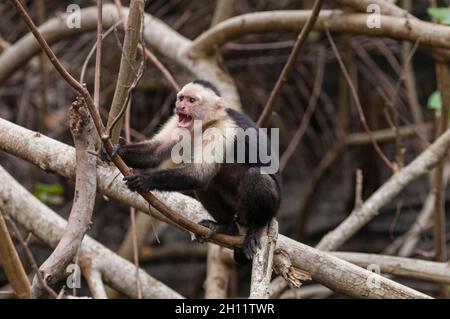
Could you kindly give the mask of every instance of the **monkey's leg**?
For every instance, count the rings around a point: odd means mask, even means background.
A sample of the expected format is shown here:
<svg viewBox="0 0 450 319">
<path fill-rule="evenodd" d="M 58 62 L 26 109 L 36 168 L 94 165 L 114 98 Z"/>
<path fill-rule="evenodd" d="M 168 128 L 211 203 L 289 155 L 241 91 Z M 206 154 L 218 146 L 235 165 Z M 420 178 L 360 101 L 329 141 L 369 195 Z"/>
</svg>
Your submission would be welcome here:
<svg viewBox="0 0 450 319">
<path fill-rule="evenodd" d="M 239 230 L 235 220 L 234 221 L 235 209 L 228 204 L 223 198 L 220 190 L 215 189 L 211 184 L 207 189 L 195 191 L 197 198 L 211 215 L 212 215 L 215 220 L 204 219 L 198 224 L 209 228 L 210 232 L 205 236 L 196 236 L 199 241 L 201 242 L 209 238 L 216 233 L 222 233 L 234 236 L 239 234 Z"/>
<path fill-rule="evenodd" d="M 245 237 L 243 251 L 247 259 L 251 259 L 260 245 L 261 230 L 264 226 L 268 225 L 270 221 L 275 215 L 279 206 L 279 189 L 276 183 L 269 174 L 261 174 L 259 168 L 252 168 L 248 170 L 239 186 L 238 209 L 238 224 L 249 228 Z"/>
</svg>

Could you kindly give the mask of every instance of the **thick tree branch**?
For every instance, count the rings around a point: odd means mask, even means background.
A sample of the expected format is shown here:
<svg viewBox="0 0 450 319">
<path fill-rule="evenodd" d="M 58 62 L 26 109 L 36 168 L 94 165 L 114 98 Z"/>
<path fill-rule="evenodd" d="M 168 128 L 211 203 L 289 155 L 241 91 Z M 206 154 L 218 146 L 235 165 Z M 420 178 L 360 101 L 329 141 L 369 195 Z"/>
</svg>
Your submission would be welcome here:
<svg viewBox="0 0 450 319">
<path fill-rule="evenodd" d="M 212 244 L 208 244 L 207 259 L 207 269 L 206 278 L 204 284 L 205 294 L 205 298 L 210 299 L 226 299 L 227 297 L 229 283 L 232 271 L 233 271 L 233 262 L 232 258 L 225 258 L 226 252 L 227 248 Z"/>
<path fill-rule="evenodd" d="M 381 10 L 381 14 L 387 15 L 403 17 L 407 16 L 412 18 L 413 16 L 407 11 L 401 8 L 396 5 L 385 0 L 336 0 L 337 3 L 341 4 L 352 8 L 359 12 L 367 12 L 370 5 L 377 5 Z"/>
<path fill-rule="evenodd" d="M 227 19 L 232 17 L 235 13 L 238 2 L 237 0 L 217 0 L 216 5 L 211 23 L 211 27 Z"/>
<path fill-rule="evenodd" d="M 85 259 L 81 265 L 83 274 L 87 282 L 93 298 L 96 299 L 107 299 L 107 296 L 104 284 L 102 279 L 102 275 L 100 269 L 96 268 L 91 259 Z"/>
<path fill-rule="evenodd" d="M 382 273 L 387 273 L 404 277 L 414 278 L 431 281 L 448 284 L 450 284 L 450 264 L 443 262 L 435 262 L 401 257 L 373 254 L 346 252 L 333 252 L 332 254 L 337 257 L 358 265 L 362 267 L 366 267 L 372 264 L 379 265 Z"/>
<path fill-rule="evenodd" d="M 418 41 L 422 44 L 440 48 L 450 49 L 450 27 L 414 19 L 381 15 L 380 20 L 381 28 L 369 28 L 366 24 L 371 15 L 356 13 L 348 13 L 338 10 L 322 10 L 313 29 L 322 31 L 326 28 L 333 32 L 343 32 L 351 34 L 359 34 L 377 37 L 388 37 L 399 40 L 406 40 L 414 43 Z M 312 12 L 308 10 L 297 10 L 295 11 L 271 11 L 246 14 L 234 17 L 216 25 L 195 39 L 191 48 L 190 56 L 203 55 L 211 56 L 225 44 L 245 35 L 256 33 L 279 32 L 297 32 L 298 28 L 304 26 Z"/>
<path fill-rule="evenodd" d="M 285 251 L 290 258 L 292 265 L 310 274 L 313 279 L 336 291 L 360 298 L 417 298 L 428 297 L 423 294 L 344 261 L 279 234 L 276 249 Z M 75 165 L 75 155 L 72 147 L 4 120 L 0 118 L 0 149 L 36 164 L 42 169 L 55 172 L 70 179 L 74 179 Z M 109 197 L 120 201 L 141 211 L 149 213 L 161 220 L 175 224 L 154 210 L 150 210 L 147 202 L 137 194 L 129 191 L 126 186 L 118 176 L 118 171 L 115 167 L 99 165 L 97 171 L 98 190 Z M 211 218 L 200 203 L 190 197 L 178 193 L 168 192 L 155 193 L 166 205 L 181 212 L 185 218 L 195 222 Z M 133 268 L 127 268 L 126 275 L 129 275 L 128 281 L 131 291 L 135 296 L 134 275 L 134 267 L 130 262 L 125 263 Z M 382 284 L 374 290 L 366 285 L 368 278 L 376 278 Z M 450 144 L 450 132 L 444 135 Z M 39 231 L 40 236 L 50 236 L 45 232 Z M 44 221 L 52 224 L 51 219 Z M 37 212 L 43 206 L 38 205 Z M 2 187 L 0 183 L 0 193 L 2 193 Z M 105 274 L 103 267 L 101 272 Z"/>
<path fill-rule="evenodd" d="M 56 247 L 64 234 L 67 223 L 64 219 L 50 209 L 30 193 L 13 178 L 0 166 L 0 198 L 0 203 L 5 211 L 10 212 L 10 216 L 44 242 L 51 247 Z M 79 251 L 80 259 L 90 259 L 94 261 L 97 268 L 102 274 L 107 284 L 133 298 L 136 298 L 135 279 L 134 272 L 135 266 L 88 236 L 85 236 Z M 144 270 L 140 270 L 140 277 L 143 284 L 143 294 L 145 298 L 182 298 L 179 294 L 147 274 Z M 75 167 L 74 149 L 71 152 L 73 164 Z"/>
<path fill-rule="evenodd" d="M 261 244 L 262 248 L 257 250 L 252 262 L 252 269 L 250 293 L 249 299 L 265 299 L 269 298 L 269 288 L 274 260 L 274 254 L 278 233 L 278 222 L 273 218 L 271 222 L 268 226 L 264 227 L 263 233 L 261 239 Z"/>
<path fill-rule="evenodd" d="M 64 277 L 66 268 L 74 259 L 81 244 L 82 240 L 90 225 L 96 196 L 96 156 L 91 154 L 96 148 L 95 146 L 97 141 L 94 126 L 90 117 L 80 98 L 72 104 L 69 113 L 70 128 L 72 133 L 76 150 L 76 179 L 73 204 L 68 221 L 67 227 L 60 242 L 50 256 L 41 266 L 39 270 L 45 282 L 49 285 L 54 284 Z M 33 298 L 40 298 L 45 294 L 46 290 L 36 276 L 33 280 L 32 290 Z"/>
<path fill-rule="evenodd" d="M 119 139 L 123 123 L 124 116 L 122 115 L 112 128 L 112 126 L 117 116 L 120 115 L 122 108 L 126 107 L 127 99 L 133 86 L 132 84 L 137 76 L 136 54 L 141 33 L 142 20 L 144 9 L 144 0 L 132 0 L 130 3 L 129 15 L 126 21 L 127 25 L 125 30 L 125 34 L 119 70 L 113 98 L 109 112 L 107 127 L 111 129 L 111 138 L 113 143 L 117 143 Z"/>
</svg>

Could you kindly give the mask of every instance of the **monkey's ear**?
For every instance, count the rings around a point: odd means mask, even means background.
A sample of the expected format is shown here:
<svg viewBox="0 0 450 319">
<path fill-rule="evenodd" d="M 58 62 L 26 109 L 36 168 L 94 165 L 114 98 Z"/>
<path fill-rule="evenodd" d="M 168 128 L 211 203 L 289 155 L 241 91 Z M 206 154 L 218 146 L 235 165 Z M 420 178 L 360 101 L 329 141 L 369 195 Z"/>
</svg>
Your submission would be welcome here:
<svg viewBox="0 0 450 319">
<path fill-rule="evenodd" d="M 225 107 L 225 102 L 222 98 L 218 98 L 216 101 L 215 105 L 216 109 L 226 108 Z"/>
</svg>

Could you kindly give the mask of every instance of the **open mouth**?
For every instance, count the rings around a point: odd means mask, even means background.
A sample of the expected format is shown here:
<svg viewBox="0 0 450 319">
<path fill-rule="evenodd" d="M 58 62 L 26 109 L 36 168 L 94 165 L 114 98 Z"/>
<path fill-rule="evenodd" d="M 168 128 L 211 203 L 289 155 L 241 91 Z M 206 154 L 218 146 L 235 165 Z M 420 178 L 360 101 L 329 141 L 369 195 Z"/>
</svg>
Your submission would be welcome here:
<svg viewBox="0 0 450 319">
<path fill-rule="evenodd" d="M 178 126 L 182 128 L 189 128 L 193 123 L 193 117 L 181 111 L 177 111 L 178 119 Z"/>
</svg>

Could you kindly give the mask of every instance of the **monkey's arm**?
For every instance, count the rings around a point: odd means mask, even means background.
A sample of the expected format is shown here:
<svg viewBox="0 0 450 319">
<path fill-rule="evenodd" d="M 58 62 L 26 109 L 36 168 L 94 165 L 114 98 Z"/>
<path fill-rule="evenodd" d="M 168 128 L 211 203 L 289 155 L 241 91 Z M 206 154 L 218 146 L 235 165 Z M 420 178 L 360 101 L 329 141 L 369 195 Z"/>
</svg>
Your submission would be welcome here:
<svg viewBox="0 0 450 319">
<path fill-rule="evenodd" d="M 124 145 L 119 145 L 117 150 L 117 154 L 120 155 L 127 165 L 133 168 L 138 168 L 142 169 L 149 168 L 153 168 L 159 166 L 161 162 L 168 158 L 173 145 L 173 143 L 163 143 L 159 141 L 151 141 L 153 140 L 147 142 L 135 143 Z"/>
<path fill-rule="evenodd" d="M 180 191 L 200 189 L 206 187 L 206 186 L 216 174 L 219 168 L 219 164 L 191 164 L 170 169 L 164 169 L 148 173 L 138 173 L 124 178 L 129 188 L 133 191 L 149 191 L 153 190 L 168 191 Z"/>
<path fill-rule="evenodd" d="M 177 124 L 177 120 L 175 116 L 172 116 L 158 133 L 150 140 L 143 142 L 126 144 L 125 139 L 120 139 L 119 144 L 115 146 L 114 153 L 120 155 L 127 165 L 133 168 L 138 168 L 142 169 L 149 168 L 153 168 L 159 166 L 161 162 L 168 158 L 175 141 L 171 139 L 171 134 L 176 128 Z M 107 157 L 107 152 L 103 149 L 100 154 L 102 159 L 106 161 L 110 161 L 109 155 Z"/>
</svg>

